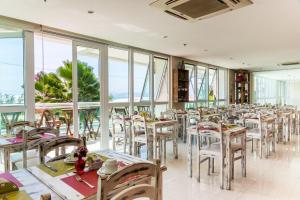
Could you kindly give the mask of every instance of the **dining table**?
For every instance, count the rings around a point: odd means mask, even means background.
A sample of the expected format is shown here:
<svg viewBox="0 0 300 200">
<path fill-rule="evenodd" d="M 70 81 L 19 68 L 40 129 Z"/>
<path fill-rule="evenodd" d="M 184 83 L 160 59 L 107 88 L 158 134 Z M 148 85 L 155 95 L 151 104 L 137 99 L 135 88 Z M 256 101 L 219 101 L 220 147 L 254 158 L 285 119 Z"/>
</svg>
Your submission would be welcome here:
<svg viewBox="0 0 300 200">
<path fill-rule="evenodd" d="M 0 199 L 16 200 L 39 200 L 41 195 L 45 195 L 50 194 L 51 196 L 51 200 L 59 200 L 63 199 L 59 196 L 42 182 L 40 182 L 38 178 L 29 172 L 25 169 L 20 169 L 18 170 L 1 173 L 0 174 L 0 178 L 3 178 L 13 183 L 18 186 L 19 190 L 19 191 L 12 192 L 3 194 L 0 194 Z"/>
<path fill-rule="evenodd" d="M 179 124 L 177 120 L 170 119 L 166 119 L 162 120 L 162 119 L 160 120 L 146 121 L 146 124 L 147 128 L 151 130 L 153 135 L 153 144 L 152 142 L 149 146 L 149 150 L 150 154 L 148 157 L 150 160 L 155 159 L 159 159 L 157 148 L 158 142 L 158 129 L 163 130 L 161 129 L 168 128 L 172 128 L 174 134 L 178 135 L 178 124 Z M 175 159 L 179 158 L 178 157 L 178 152 L 176 152 Z"/>
<path fill-rule="evenodd" d="M 227 126 L 226 130 L 223 131 L 224 137 L 224 141 L 226 150 L 225 163 L 226 168 L 225 171 L 225 188 L 228 190 L 232 189 L 231 188 L 231 180 L 232 182 L 231 173 L 231 168 L 232 168 L 230 160 L 232 151 L 231 150 L 232 143 L 236 140 L 235 139 L 241 138 L 242 149 L 246 150 L 247 139 L 246 134 L 246 128 L 241 126 L 233 126 L 229 125 L 231 126 Z M 188 131 L 188 156 L 187 154 L 188 160 L 188 174 L 191 178 L 192 177 L 193 151 L 192 144 L 192 140 L 193 136 L 199 136 L 199 134 L 198 127 L 192 127 L 196 130 L 192 131 Z M 242 152 L 245 154 L 245 159 L 243 159 L 242 168 L 242 173 L 243 177 L 246 177 L 246 152 Z"/>
<path fill-rule="evenodd" d="M 11 153 L 20 152 L 22 152 L 24 148 L 24 140 L 22 137 L 18 137 L 15 135 L 7 134 L 9 135 L 1 136 L 0 139 L 0 150 L 3 155 L 4 171 L 7 172 L 11 169 L 11 164 L 10 166 L 11 158 Z M 47 139 L 55 137 L 59 136 L 58 135 L 48 134 L 49 133 L 44 133 L 42 136 L 42 138 Z"/>
<path fill-rule="evenodd" d="M 52 170 L 42 165 L 40 165 L 29 167 L 25 173 L 29 173 L 38 180 L 38 181 L 46 186 L 62 199 L 65 200 L 77 200 L 96 199 L 98 188 L 98 177 L 97 170 L 93 170 L 85 172 L 80 176 L 84 181 L 89 183 L 90 186 L 83 182 L 78 180 L 74 171 L 74 163 L 65 163 L 63 160 L 47 163 L 52 167 L 56 168 L 56 171 L 52 171 Z M 141 162 L 146 162 L 150 163 L 152 162 L 143 159 L 126 154 L 110 150 L 104 150 L 91 153 L 96 154 L 101 157 L 102 160 L 111 159 L 116 159 L 118 162 L 118 168 L 120 169 L 130 164 Z M 127 180 L 116 188 L 114 189 L 117 191 L 124 189 L 129 186 L 136 184 L 149 179 L 149 177 L 133 177 Z M 164 170 L 166 170 L 165 166 L 160 167 Z M 160 191 L 160 200 L 161 198 L 162 191 Z M 162 182 L 162 178 L 158 181 Z"/>
</svg>

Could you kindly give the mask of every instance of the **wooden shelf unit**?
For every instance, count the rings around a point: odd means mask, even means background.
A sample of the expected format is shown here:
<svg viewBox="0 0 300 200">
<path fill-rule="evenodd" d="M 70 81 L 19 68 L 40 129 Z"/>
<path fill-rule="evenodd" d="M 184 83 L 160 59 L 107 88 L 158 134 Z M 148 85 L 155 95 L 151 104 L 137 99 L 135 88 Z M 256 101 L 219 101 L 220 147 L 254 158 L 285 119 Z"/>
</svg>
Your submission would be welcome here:
<svg viewBox="0 0 300 200">
<path fill-rule="evenodd" d="M 188 102 L 189 100 L 189 71 L 184 69 L 174 69 L 173 72 L 173 102 L 179 103 L 182 102 Z"/>
<path fill-rule="evenodd" d="M 238 70 L 232 70 L 232 74 L 231 78 L 233 79 L 232 82 L 232 84 L 233 88 L 231 88 L 230 101 L 231 104 L 239 104 L 250 103 L 250 96 L 251 98 L 250 91 L 250 72 L 246 70 L 240 70 L 242 69 Z"/>
</svg>

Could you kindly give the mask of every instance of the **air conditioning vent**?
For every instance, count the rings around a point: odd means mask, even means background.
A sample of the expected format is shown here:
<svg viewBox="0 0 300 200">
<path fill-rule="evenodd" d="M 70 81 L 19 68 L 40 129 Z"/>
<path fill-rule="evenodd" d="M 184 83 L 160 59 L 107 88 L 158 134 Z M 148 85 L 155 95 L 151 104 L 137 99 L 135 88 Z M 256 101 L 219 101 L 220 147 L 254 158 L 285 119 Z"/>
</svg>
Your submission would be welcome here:
<svg viewBox="0 0 300 200">
<path fill-rule="evenodd" d="M 165 5 L 169 5 L 178 1 L 180 0 L 170 0 L 166 2 Z"/>
<path fill-rule="evenodd" d="M 299 65 L 300 63 L 300 62 L 288 62 L 284 63 L 281 64 L 279 65 L 286 66 Z"/>
<path fill-rule="evenodd" d="M 251 0 L 158 0 L 150 4 L 151 6 L 156 7 L 171 15 L 181 19 L 192 21 L 200 20 L 211 17 L 216 15 L 243 7 L 252 4 Z"/>
<path fill-rule="evenodd" d="M 186 18 L 175 13 L 171 12 L 167 10 L 163 11 L 170 15 L 184 20 L 188 20 Z"/>
</svg>

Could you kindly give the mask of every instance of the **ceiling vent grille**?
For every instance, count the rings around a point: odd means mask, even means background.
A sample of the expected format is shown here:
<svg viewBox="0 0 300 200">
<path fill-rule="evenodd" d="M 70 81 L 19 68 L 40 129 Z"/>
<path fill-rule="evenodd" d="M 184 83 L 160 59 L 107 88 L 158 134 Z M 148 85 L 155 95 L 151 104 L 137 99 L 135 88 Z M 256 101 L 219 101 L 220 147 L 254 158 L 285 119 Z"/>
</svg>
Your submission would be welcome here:
<svg viewBox="0 0 300 200">
<path fill-rule="evenodd" d="M 252 0 L 157 0 L 149 5 L 158 8 L 171 15 L 181 19 L 192 21 L 200 20 L 224 13 L 233 10 L 252 4 Z"/>
</svg>

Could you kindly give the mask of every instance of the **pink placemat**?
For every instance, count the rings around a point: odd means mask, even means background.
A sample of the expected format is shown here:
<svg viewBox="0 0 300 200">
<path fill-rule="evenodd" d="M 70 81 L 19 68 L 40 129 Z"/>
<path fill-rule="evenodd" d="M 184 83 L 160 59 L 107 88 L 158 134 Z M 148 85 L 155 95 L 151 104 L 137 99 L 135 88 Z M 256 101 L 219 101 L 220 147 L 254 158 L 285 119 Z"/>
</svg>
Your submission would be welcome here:
<svg viewBox="0 0 300 200">
<path fill-rule="evenodd" d="M 9 181 L 14 183 L 15 184 L 19 187 L 21 187 L 24 185 L 21 183 L 13 176 L 8 172 L 7 172 L 5 173 L 0 174 L 0 178 L 3 178 Z"/>
<path fill-rule="evenodd" d="M 22 137 L 12 137 L 14 138 L 10 138 L 6 139 L 7 141 L 13 144 L 22 143 L 24 141 Z M 48 133 L 44 133 L 46 134 L 43 134 L 41 138 L 46 139 L 52 138 L 56 136 L 55 135 Z"/>
<path fill-rule="evenodd" d="M 67 177 L 61 179 L 61 180 L 74 189 L 80 193 L 85 197 L 89 197 L 94 195 L 97 193 L 98 177 L 97 170 L 92 171 L 88 172 L 87 172 L 82 175 L 80 175 L 82 179 L 95 186 L 95 188 L 91 188 L 84 183 L 82 182 L 77 181 L 75 177 L 77 176 L 75 175 L 74 175 Z M 118 162 L 119 168 L 122 168 L 126 166 L 126 164 L 122 162 Z"/>
</svg>

